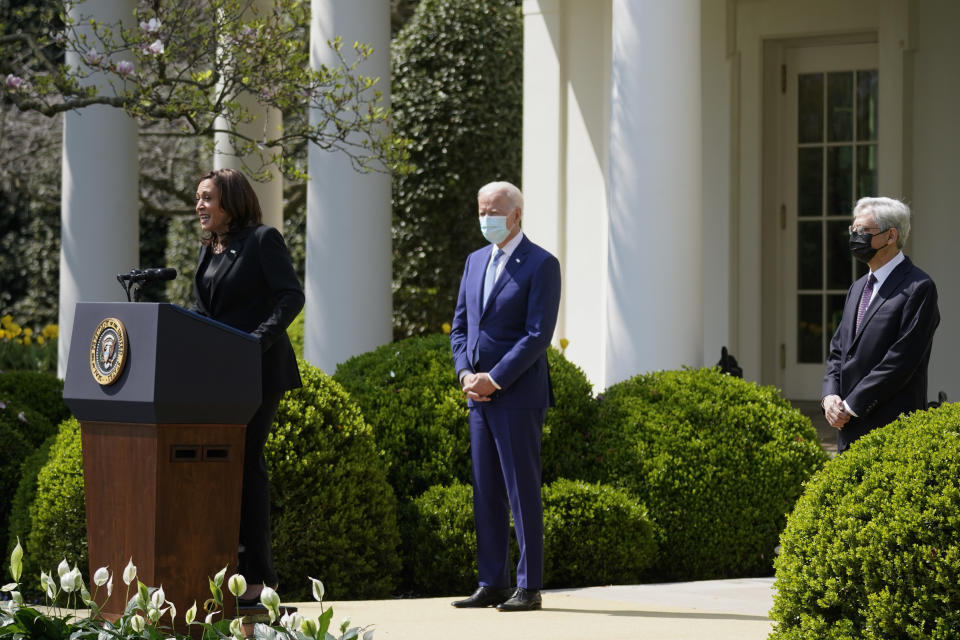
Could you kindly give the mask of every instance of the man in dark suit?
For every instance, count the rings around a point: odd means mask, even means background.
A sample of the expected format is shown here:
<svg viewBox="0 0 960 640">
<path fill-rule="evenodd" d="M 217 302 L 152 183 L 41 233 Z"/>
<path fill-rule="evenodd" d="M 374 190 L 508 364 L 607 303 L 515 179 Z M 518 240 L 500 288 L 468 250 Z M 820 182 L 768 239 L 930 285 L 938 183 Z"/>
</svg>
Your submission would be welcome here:
<svg viewBox="0 0 960 640">
<path fill-rule="evenodd" d="M 540 608 L 543 567 L 543 521 L 540 448 L 546 409 L 553 404 L 546 353 L 556 325 L 561 289 L 559 260 L 526 238 L 520 228 L 523 206 L 522 194 L 512 183 L 496 182 L 484 186 L 477 194 L 481 232 L 491 244 L 470 254 L 466 260 L 450 335 L 454 364 L 468 401 L 474 483 L 474 512 L 477 536 L 479 588 L 468 598 L 452 603 L 457 607 L 485 607 L 495 605 L 500 611 L 522 611 Z M 516 590 L 510 589 L 509 515 L 512 511 L 519 548 Z"/>
<path fill-rule="evenodd" d="M 822 405 L 828 422 L 838 430 L 838 452 L 843 452 L 856 440 L 873 429 L 887 425 L 902 414 L 927 407 L 927 371 L 934 332 L 939 323 L 936 287 L 928 275 L 914 265 L 901 251 L 910 231 L 910 211 L 907 205 L 891 198 L 861 198 L 855 207 L 853 224 L 850 228 L 850 248 L 855 257 L 869 266 L 869 273 L 855 282 L 848 291 L 841 323 L 831 341 L 822 391 Z"/>
</svg>

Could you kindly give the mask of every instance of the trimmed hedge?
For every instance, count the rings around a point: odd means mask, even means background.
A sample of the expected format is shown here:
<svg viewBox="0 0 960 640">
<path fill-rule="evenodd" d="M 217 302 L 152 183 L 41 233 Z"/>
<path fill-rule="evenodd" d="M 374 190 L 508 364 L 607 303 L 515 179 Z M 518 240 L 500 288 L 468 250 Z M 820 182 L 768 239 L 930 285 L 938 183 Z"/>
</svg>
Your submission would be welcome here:
<svg viewBox="0 0 960 640">
<path fill-rule="evenodd" d="M 400 565 L 396 550 L 399 543 L 395 499 L 369 427 L 342 387 L 318 369 L 300 361 L 300 372 L 304 387 L 287 393 L 281 403 L 275 425 L 268 438 L 265 453 L 271 480 L 273 549 L 275 563 L 284 596 L 289 599 L 310 600 L 308 575 L 322 579 L 328 588 L 328 596 L 335 599 L 381 598 L 389 595 L 397 581 Z"/>
<path fill-rule="evenodd" d="M 53 434 L 25 458 L 21 468 L 20 477 L 11 501 L 8 523 L 9 529 L 5 548 L 8 556 L 19 539 L 22 543 L 27 540 L 31 528 L 30 515 L 30 507 L 33 503 L 37 492 L 38 478 L 40 471 L 47 462 L 50 450 L 57 436 Z"/>
<path fill-rule="evenodd" d="M 396 339 L 438 331 L 452 317 L 465 257 L 484 243 L 477 220 L 477 189 L 491 180 L 508 180 L 520 186 L 522 140 L 523 18 L 516 0 L 422 0 L 414 14 L 392 42 L 391 104 L 393 133 L 411 139 L 410 162 L 418 168 L 413 173 L 393 175 L 393 333 Z"/>
<path fill-rule="evenodd" d="M 635 582 L 653 560 L 656 552 L 653 528 L 645 508 L 626 492 L 606 485 L 560 480 L 543 488 L 544 512 L 544 584 L 549 587 L 568 587 Z M 438 595 L 468 593 L 477 587 L 477 550 L 471 486 L 459 482 L 447 487 L 434 486 L 413 502 L 414 535 L 404 543 L 409 546 L 410 572 L 414 591 L 420 595 Z M 515 538 L 511 535 L 512 559 L 519 557 Z"/>
<path fill-rule="evenodd" d="M 302 359 L 304 348 L 304 331 L 305 327 L 304 320 L 304 310 L 301 310 L 297 316 L 287 328 L 287 333 L 297 358 Z"/>
<path fill-rule="evenodd" d="M 559 588 L 613 584 L 632 584 L 639 582 L 644 571 L 655 561 L 656 545 L 654 530 L 646 508 L 627 492 L 607 485 L 586 483 L 562 479 L 543 488 L 545 555 L 545 586 Z"/>
<path fill-rule="evenodd" d="M 411 504 L 411 531 L 404 539 L 404 550 L 410 589 L 418 595 L 444 595 L 470 593 L 477 587 L 477 547 L 472 499 L 473 491 L 471 485 L 455 482 L 449 486 L 433 486 Z"/>
<path fill-rule="evenodd" d="M 62 398 L 63 388 L 63 381 L 52 374 L 34 371 L 2 371 L 0 375 L 0 401 L 22 404 L 43 415 L 50 425 L 57 425 L 71 415 Z M 51 426 L 45 433 L 34 432 L 30 437 L 31 443 L 38 444 L 57 430 Z"/>
<path fill-rule="evenodd" d="M 48 438 L 57 433 L 56 425 L 70 415 L 62 399 L 63 383 L 52 374 L 33 371 L 0 371 L 0 524 L 0 549 L 7 549 L 9 545 L 7 536 L 11 514 L 11 504 L 21 478 L 21 469 L 26 458 Z"/>
<path fill-rule="evenodd" d="M 360 407 L 385 455 L 391 483 L 400 502 L 409 502 L 432 486 L 472 482 L 469 443 L 468 410 L 453 368 L 448 335 L 434 334 L 395 342 L 348 360 L 339 366 L 334 376 Z M 604 428 L 597 423 L 598 407 L 592 396 L 591 386 L 582 371 L 551 346 L 548 356 L 556 406 L 547 411 L 542 444 L 542 459 L 545 483 L 562 477 L 588 479 L 601 473 L 594 467 L 603 463 L 601 448 L 604 440 L 596 435 Z"/>
<path fill-rule="evenodd" d="M 353 357 L 338 366 L 334 379 L 344 387 L 360 408 L 383 452 L 389 480 L 399 501 L 408 502 L 432 486 L 471 481 L 467 409 L 453 366 L 448 335 L 435 334 L 421 338 L 411 338 L 382 346 L 373 351 Z"/>
<path fill-rule="evenodd" d="M 960 404 L 952 403 L 929 411 L 915 412 L 865 436 L 813 477 L 790 517 L 781 538 L 782 550 L 776 561 L 776 593 L 771 616 L 777 623 L 772 640 L 828 639 L 957 638 L 960 627 Z"/>
<path fill-rule="evenodd" d="M 29 508 L 30 530 L 24 542 L 24 576 L 38 577 L 41 570 L 51 573 L 65 557 L 72 566 L 88 567 L 88 560 L 83 473 L 82 463 L 80 425 L 76 419 L 72 418 L 60 424 L 59 432 L 50 448 L 49 457 L 38 473 L 35 499 Z"/>
<path fill-rule="evenodd" d="M 274 558 L 285 598 L 310 599 L 308 576 L 318 577 L 328 585 L 328 593 L 334 598 L 369 598 L 389 596 L 399 570 L 396 548 L 398 539 L 394 498 L 368 426 L 342 389 L 316 368 L 300 363 L 304 387 L 288 393 L 282 401 L 276 423 L 266 444 L 266 457 L 271 478 Z M 29 532 L 17 531 L 25 543 L 25 562 L 35 576 L 40 569 L 52 571 L 64 556 L 72 564 L 87 565 L 87 547 L 79 423 L 72 419 L 64 423 L 37 478 L 36 495 L 29 509 Z M 30 483 L 25 471 L 23 483 Z"/>
<path fill-rule="evenodd" d="M 599 406 L 592 393 L 592 386 L 581 369 L 570 361 L 559 351 L 551 347 L 547 352 L 551 383 L 557 405 L 548 409 L 545 421 L 541 451 L 543 483 L 549 483 L 561 478 L 574 479 L 589 479 L 599 475 L 597 465 L 602 463 L 600 431 L 606 426 L 599 422 Z"/>
<path fill-rule="evenodd" d="M 31 423 L 45 421 L 42 417 L 29 409 L 19 410 L 17 405 L 7 404 L 5 409 L 0 409 L 0 522 L 3 526 L 0 530 L 0 549 L 7 549 L 7 524 L 9 520 L 12 497 L 17 488 L 24 459 L 30 454 L 32 447 L 25 435 L 26 424 L 21 423 L 18 416 L 22 416 Z"/>
<path fill-rule="evenodd" d="M 611 426 L 599 447 L 605 461 L 603 477 L 630 490 L 647 504 L 659 530 L 659 559 L 649 572 L 650 580 L 681 580 L 770 575 L 779 535 L 805 481 L 828 459 L 808 418 L 790 406 L 773 387 L 762 387 L 722 373 L 717 369 L 690 369 L 644 374 L 608 387 L 601 401 L 601 420 Z"/>
</svg>

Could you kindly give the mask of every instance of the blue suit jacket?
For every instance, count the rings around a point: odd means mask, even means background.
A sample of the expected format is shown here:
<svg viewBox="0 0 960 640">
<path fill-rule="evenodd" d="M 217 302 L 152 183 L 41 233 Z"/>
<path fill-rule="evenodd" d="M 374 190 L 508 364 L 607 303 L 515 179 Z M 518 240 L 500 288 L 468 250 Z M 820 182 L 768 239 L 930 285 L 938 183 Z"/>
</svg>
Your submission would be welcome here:
<svg viewBox="0 0 960 640">
<path fill-rule="evenodd" d="M 867 277 L 859 278 L 848 291 L 841 323 L 831 341 L 821 398 L 834 393 L 846 401 L 857 417 L 852 418 L 838 433 L 838 450 L 843 451 L 854 441 L 871 430 L 889 424 L 901 414 L 927 407 L 927 371 L 934 332 L 939 323 L 936 286 L 927 274 L 906 259 L 891 272 L 880 288 L 863 317 L 859 331 L 855 331 L 857 311 Z"/>
<path fill-rule="evenodd" d="M 492 395 L 490 404 L 501 407 L 534 409 L 552 407 L 553 401 L 546 355 L 556 325 L 561 291 L 560 265 L 556 258 L 524 236 L 506 264 L 489 297 L 486 308 L 481 308 L 483 284 L 493 245 L 489 245 L 470 254 L 466 260 L 450 335 L 454 364 L 457 371 L 487 372 L 502 387 Z"/>
</svg>

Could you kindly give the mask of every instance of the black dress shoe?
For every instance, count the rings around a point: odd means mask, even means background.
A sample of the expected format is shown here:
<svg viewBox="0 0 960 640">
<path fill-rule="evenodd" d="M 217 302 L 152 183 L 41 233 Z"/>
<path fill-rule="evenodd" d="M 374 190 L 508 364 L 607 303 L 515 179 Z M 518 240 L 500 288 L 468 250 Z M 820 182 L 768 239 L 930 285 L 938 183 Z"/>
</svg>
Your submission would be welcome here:
<svg viewBox="0 0 960 640">
<path fill-rule="evenodd" d="M 511 597 L 497 606 L 498 611 L 524 611 L 537 610 L 541 609 L 542 601 L 539 590 L 532 590 L 518 587 Z"/>
<path fill-rule="evenodd" d="M 460 608 L 482 608 L 494 605 L 499 605 L 507 600 L 511 595 L 511 590 L 508 588 L 502 589 L 484 586 L 480 586 L 472 595 L 465 599 L 452 602 L 452 606 Z"/>
</svg>

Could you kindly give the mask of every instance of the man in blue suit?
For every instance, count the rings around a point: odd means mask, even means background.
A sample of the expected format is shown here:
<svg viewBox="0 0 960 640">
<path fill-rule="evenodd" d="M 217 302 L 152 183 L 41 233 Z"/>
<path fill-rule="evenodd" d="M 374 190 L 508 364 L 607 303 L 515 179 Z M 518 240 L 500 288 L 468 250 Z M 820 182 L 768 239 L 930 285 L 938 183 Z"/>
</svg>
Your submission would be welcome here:
<svg viewBox="0 0 960 640">
<path fill-rule="evenodd" d="M 543 512 L 541 494 L 541 435 L 547 408 L 554 405 L 546 354 L 556 323 L 561 292 L 559 260 L 524 236 L 520 228 L 524 197 L 513 184 L 494 181 L 478 191 L 480 231 L 491 244 L 467 256 L 450 335 L 454 365 L 468 401 L 474 483 L 474 512 L 477 536 L 479 588 L 468 598 L 452 603 L 456 607 L 496 607 L 501 611 L 524 611 L 540 608 L 543 567 Z M 513 514 L 520 555 L 517 567 L 517 589 L 511 589 L 509 512 Z"/>
<path fill-rule="evenodd" d="M 822 405 L 828 422 L 838 430 L 838 452 L 843 452 L 856 440 L 875 428 L 885 426 L 902 414 L 927 407 L 927 371 L 934 333 L 939 323 L 937 288 L 928 275 L 914 265 L 901 251 L 910 231 L 910 210 L 905 204 L 891 198 L 861 198 L 855 207 L 853 224 L 850 228 L 850 247 L 855 258 L 869 265 L 869 273 L 855 282 L 848 291 L 841 323 L 831 341 L 822 391 Z"/>
</svg>

